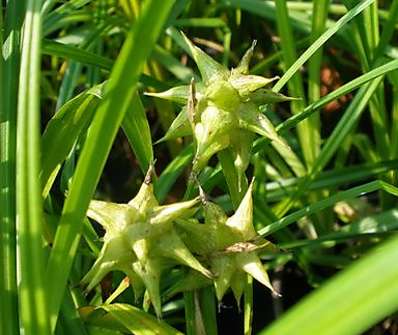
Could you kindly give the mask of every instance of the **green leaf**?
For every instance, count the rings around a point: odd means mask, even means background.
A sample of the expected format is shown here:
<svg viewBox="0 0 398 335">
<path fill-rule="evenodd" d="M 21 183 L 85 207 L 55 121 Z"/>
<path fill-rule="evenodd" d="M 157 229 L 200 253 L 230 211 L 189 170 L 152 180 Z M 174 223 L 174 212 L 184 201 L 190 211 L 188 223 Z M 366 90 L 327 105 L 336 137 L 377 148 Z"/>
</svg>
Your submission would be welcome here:
<svg viewBox="0 0 398 335">
<path fill-rule="evenodd" d="M 80 94 L 63 105 L 48 123 L 41 139 L 41 148 L 43 153 L 42 158 L 42 168 L 40 174 L 40 178 L 43 189 L 43 198 L 47 196 L 50 190 L 60 166 L 72 149 L 82 131 L 86 128 L 93 116 L 96 108 L 103 95 L 103 85 L 99 85 Z"/>
<path fill-rule="evenodd" d="M 99 307 L 109 313 L 109 315 L 122 325 L 132 333 L 138 335 L 182 335 L 182 333 L 173 328 L 163 321 L 159 320 L 151 315 L 137 308 L 130 305 L 117 303 L 119 304 L 104 305 Z"/>
<path fill-rule="evenodd" d="M 17 177 L 16 191 L 18 226 L 18 242 L 17 249 L 19 269 L 19 289 L 20 321 L 24 334 L 28 335 L 41 334 L 46 335 L 51 333 L 49 320 L 47 295 L 45 281 L 44 268 L 46 260 L 42 244 L 43 224 L 41 188 L 39 180 L 40 162 L 39 130 L 40 126 L 40 64 L 41 18 L 40 13 L 41 1 L 28 0 L 26 4 L 26 8 L 23 31 L 20 78 L 18 96 L 17 137 L 17 149 L 16 172 Z"/>
<path fill-rule="evenodd" d="M 0 334 L 18 334 L 20 327 L 18 309 L 16 246 L 16 173 L 15 169 L 16 147 L 16 131 L 17 101 L 19 78 L 21 43 L 20 37 L 25 11 L 25 2 L 21 3 L 17 0 L 11 0 L 7 2 L 7 7 L 3 6 L 4 23 L 2 15 L 0 19 L 1 32 L 0 37 L 0 42 L 2 46 L 3 55 L 0 59 L 0 99 L 1 103 L 0 112 L 0 200 L 0 266 L 1 270 L 0 277 L 0 290 L 1 294 L 0 305 Z M 4 40 L 8 42 L 3 44 Z"/>
<path fill-rule="evenodd" d="M 135 93 L 132 99 L 129 107 L 123 120 L 122 125 L 123 129 L 134 152 L 138 160 L 140 166 L 143 173 L 146 173 L 149 167 L 150 163 L 154 160 L 154 156 L 152 146 L 151 134 L 146 114 L 139 95 Z"/>
<path fill-rule="evenodd" d="M 110 76 L 102 102 L 94 118 L 79 160 L 76 169 L 68 195 L 64 205 L 63 214 L 59 223 L 47 268 L 46 277 L 48 281 L 47 292 L 52 299 L 49 306 L 52 329 L 55 327 L 59 309 L 73 260 L 78 248 L 83 220 L 115 137 L 127 110 L 131 97 L 135 92 L 140 74 L 147 58 L 159 35 L 174 1 L 166 0 L 160 3 L 153 1 L 147 2 L 143 8 L 142 13 L 133 26 L 128 35 Z M 143 39 L 147 42 L 142 44 Z"/>
<path fill-rule="evenodd" d="M 88 64 L 97 66 L 106 70 L 110 70 L 112 68 L 113 62 L 112 60 L 77 47 L 54 41 L 48 40 L 44 40 L 42 47 L 42 53 L 48 55 L 52 55 L 75 60 L 84 64 Z"/>
<path fill-rule="evenodd" d="M 295 62 L 284 74 L 281 78 L 275 85 L 273 88 L 273 91 L 278 92 L 292 77 L 311 56 L 331 37 L 338 31 L 347 23 L 360 13 L 372 3 L 375 1 L 373 0 L 363 0 L 350 10 L 331 27 L 324 32 Z"/>
<path fill-rule="evenodd" d="M 394 237 L 380 246 L 339 274 L 331 279 L 323 286 L 305 298 L 259 335 L 298 334 L 296 335 L 318 334 L 328 335 L 341 334 L 351 335 L 363 333 L 371 326 L 394 312 L 398 309 L 398 284 L 396 280 L 398 276 L 398 268 L 395 263 L 398 256 L 398 238 Z"/>
<path fill-rule="evenodd" d="M 398 188 L 385 182 L 378 180 L 361 185 L 351 188 L 351 189 L 339 192 L 327 198 L 307 206 L 276 221 L 257 232 L 261 235 L 266 236 L 288 225 L 293 223 L 306 216 L 310 215 L 333 205 L 339 201 L 341 201 L 357 197 L 361 195 L 379 190 L 383 190 L 395 196 L 398 196 Z"/>
</svg>

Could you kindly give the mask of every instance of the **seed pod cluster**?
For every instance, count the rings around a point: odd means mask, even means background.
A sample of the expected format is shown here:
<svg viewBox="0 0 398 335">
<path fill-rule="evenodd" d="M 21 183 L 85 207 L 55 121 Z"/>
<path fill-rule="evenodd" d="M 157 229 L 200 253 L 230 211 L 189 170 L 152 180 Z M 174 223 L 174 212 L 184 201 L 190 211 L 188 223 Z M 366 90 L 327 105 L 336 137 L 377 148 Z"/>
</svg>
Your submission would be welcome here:
<svg viewBox="0 0 398 335">
<path fill-rule="evenodd" d="M 232 288 L 238 303 L 243 290 L 244 277 L 247 273 L 272 290 L 267 273 L 257 255 L 258 250 L 269 247 L 270 243 L 262 239 L 256 234 L 252 222 L 252 183 L 234 215 L 228 218 L 221 207 L 207 200 L 204 194 L 192 200 L 163 206 L 159 205 L 154 195 L 150 176 L 152 172 L 150 170 L 136 197 L 126 204 L 121 204 L 92 200 L 87 215 L 99 223 L 105 230 L 104 243 L 97 260 L 82 280 L 88 291 L 95 287 L 109 272 L 117 270 L 123 272 L 129 277 L 136 299 L 142 298 L 145 288 L 157 315 L 161 316 L 161 301 L 159 285 L 162 273 L 178 265 L 190 268 L 191 272 L 172 288 L 172 294 L 214 284 L 218 300 L 221 300 L 228 288 Z M 200 204 L 203 208 L 205 223 L 200 223 L 194 216 Z"/>
<path fill-rule="evenodd" d="M 166 296 L 214 284 L 217 300 L 221 300 L 230 287 L 239 303 L 244 287 L 245 279 L 248 274 L 273 291 L 266 271 L 258 255 L 259 250 L 273 247 L 271 243 L 258 236 L 253 226 L 252 182 L 234 215 L 227 217 L 222 208 L 208 200 L 203 192 L 195 199 L 164 206 L 160 206 L 154 195 L 151 177 L 153 172 L 151 167 L 136 197 L 126 204 L 120 204 L 91 200 L 87 215 L 105 228 L 104 242 L 98 258 L 82 281 L 90 291 L 111 271 L 120 270 L 129 277 L 136 299 L 140 299 L 145 291 L 157 315 L 161 315 L 161 296 L 159 287 L 162 273 L 178 266 L 187 268 L 187 275 L 167 289 Z M 197 174 L 205 167 L 212 156 L 222 150 L 230 150 L 234 158 L 234 166 L 239 176 L 243 176 L 248 166 L 255 134 L 267 137 L 272 143 L 286 152 L 290 150 L 285 140 L 279 136 L 270 120 L 261 112 L 258 106 L 293 99 L 264 88 L 275 79 L 249 74 L 249 64 L 256 43 L 246 52 L 237 68 L 230 71 L 207 55 L 185 38 L 203 79 L 197 85 L 193 80 L 190 85 L 176 87 L 162 93 L 152 93 L 148 95 L 171 100 L 183 105 L 181 111 L 162 140 L 185 136 L 193 136 L 196 149 L 193 165 L 193 173 Z M 196 213 L 201 206 L 205 223 L 199 223 Z"/>
<path fill-rule="evenodd" d="M 160 93 L 146 93 L 152 96 L 173 101 L 183 105 L 182 109 L 166 134 L 160 141 L 173 139 L 179 137 L 193 135 L 196 146 L 196 151 L 193 163 L 193 173 L 197 174 L 205 167 L 212 156 L 222 150 L 230 150 L 234 158 L 234 165 L 239 176 L 243 175 L 249 164 L 254 136 L 258 134 L 267 138 L 281 150 L 289 151 L 290 149 L 286 141 L 278 135 L 271 121 L 260 111 L 259 106 L 294 99 L 264 88 L 278 77 L 266 78 L 261 76 L 249 74 L 249 64 L 253 54 L 255 41 L 245 54 L 236 68 L 229 70 L 217 62 L 197 47 L 184 35 L 186 42 L 197 65 L 203 80 L 197 84 L 192 80 L 191 85 L 179 86 Z"/>
<path fill-rule="evenodd" d="M 181 264 L 191 268 L 210 278 L 212 277 L 210 271 L 203 267 L 184 244 L 174 229 L 173 222 L 177 219 L 192 216 L 199 201 L 198 197 L 192 200 L 164 206 L 159 205 L 154 195 L 151 180 L 152 168 L 150 168 L 144 182 L 135 198 L 126 204 L 121 204 L 99 201 L 91 201 L 87 215 L 99 223 L 106 230 L 103 239 L 104 243 L 98 258 L 91 269 L 82 280 L 82 284 L 87 284 L 87 292 L 96 286 L 109 271 L 119 270 L 123 272 L 129 277 L 136 299 L 140 298 L 146 289 L 158 316 L 161 312 L 161 304 L 159 288 L 161 273 L 177 264 Z"/>
</svg>

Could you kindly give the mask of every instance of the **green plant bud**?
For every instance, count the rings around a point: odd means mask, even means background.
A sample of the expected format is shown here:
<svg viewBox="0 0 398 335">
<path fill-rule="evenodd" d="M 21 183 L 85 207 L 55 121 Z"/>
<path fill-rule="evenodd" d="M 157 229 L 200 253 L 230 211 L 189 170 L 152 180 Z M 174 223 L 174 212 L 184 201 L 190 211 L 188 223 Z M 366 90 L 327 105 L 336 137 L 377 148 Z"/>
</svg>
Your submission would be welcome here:
<svg viewBox="0 0 398 335">
<path fill-rule="evenodd" d="M 244 279 L 244 275 L 248 274 L 267 287 L 273 290 L 266 271 L 261 262 L 257 254 L 259 250 L 271 244 L 257 235 L 252 223 L 253 215 L 252 190 L 253 186 L 252 182 L 234 215 L 228 218 L 219 206 L 206 200 L 203 194 L 201 196 L 203 205 L 205 220 L 204 224 L 201 224 L 195 220 L 178 220 L 176 226 L 177 230 L 185 243 L 191 251 L 201 256 L 208 265 L 215 277 L 213 281 L 218 300 L 221 300 L 228 288 L 232 288 L 238 303 L 244 288 L 240 284 Z M 186 283 L 182 282 L 180 287 L 186 287 Z"/>
<path fill-rule="evenodd" d="M 270 120 L 260 112 L 259 106 L 268 103 L 284 101 L 293 99 L 262 88 L 278 78 L 266 78 L 261 76 L 249 74 L 249 63 L 254 51 L 255 41 L 244 55 L 238 67 L 230 71 L 192 44 L 190 40 L 184 36 L 185 40 L 202 76 L 202 82 L 196 86 L 192 81 L 190 88 L 180 86 L 162 93 L 148 94 L 160 98 L 172 100 L 186 104 L 166 134 L 161 140 L 171 139 L 180 136 L 192 135 L 196 146 L 196 152 L 193 164 L 193 171 L 196 175 L 206 166 L 210 158 L 215 154 L 227 148 L 231 151 L 234 157 L 234 165 L 240 178 L 242 178 L 249 164 L 254 137 L 254 133 L 268 138 L 279 146 L 283 146 L 285 151 L 290 149 L 285 140 L 279 136 Z"/>
<path fill-rule="evenodd" d="M 160 206 L 155 198 L 151 181 L 152 167 L 151 167 L 136 197 L 126 204 L 118 204 L 93 200 L 90 204 L 87 215 L 102 225 L 105 229 L 104 244 L 97 260 L 81 282 L 88 285 L 86 290 L 90 290 L 98 284 L 107 273 L 116 270 L 124 272 L 129 278 L 137 299 L 142 295 L 144 286 L 147 290 L 148 295 L 157 315 L 160 316 L 161 310 L 161 305 L 159 289 L 159 284 L 162 272 L 178 264 L 184 265 L 193 269 L 210 278 L 212 274 L 195 258 L 174 230 L 174 221 L 188 218 L 194 214 L 199 198 L 170 205 Z"/>
</svg>

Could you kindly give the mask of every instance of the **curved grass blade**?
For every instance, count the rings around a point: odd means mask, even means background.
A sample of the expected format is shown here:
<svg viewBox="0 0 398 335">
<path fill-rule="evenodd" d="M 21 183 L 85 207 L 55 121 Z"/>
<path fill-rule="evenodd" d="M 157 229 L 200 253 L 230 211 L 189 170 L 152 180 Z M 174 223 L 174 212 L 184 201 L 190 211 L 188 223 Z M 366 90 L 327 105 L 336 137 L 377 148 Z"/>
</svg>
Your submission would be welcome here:
<svg viewBox="0 0 398 335">
<path fill-rule="evenodd" d="M 374 79 L 387 73 L 398 69 L 398 60 L 392 60 L 392 61 L 377 67 L 366 73 L 343 85 L 332 92 L 313 103 L 307 106 L 302 112 L 291 117 L 276 127 L 277 131 L 279 132 L 290 129 L 294 127 L 301 121 L 305 119 L 311 115 L 317 110 L 318 110 L 326 105 L 330 102 L 346 94 L 368 82 Z"/>
<path fill-rule="evenodd" d="M 101 318 L 114 319 L 113 323 L 117 323 L 130 332 L 137 335 L 181 335 L 183 334 L 170 326 L 165 322 L 160 320 L 149 314 L 135 307 L 126 304 L 116 303 L 117 304 L 104 305 L 98 308 L 108 312 Z M 108 326 L 112 321 L 106 320 Z"/>
<path fill-rule="evenodd" d="M 122 121 L 122 127 L 139 163 L 141 169 L 144 174 L 148 171 L 150 163 L 154 160 L 154 156 L 152 146 L 151 133 L 145 111 L 138 93 L 135 93 L 132 98 L 128 109 Z"/>
<path fill-rule="evenodd" d="M 350 199 L 372 192 L 379 190 L 383 190 L 392 195 L 398 196 L 398 188 L 383 181 L 377 180 L 340 192 L 335 194 L 313 204 L 306 206 L 299 210 L 280 219 L 265 227 L 258 232 L 261 236 L 266 236 L 291 224 L 298 221 L 301 218 L 318 212 L 333 205 L 339 201 Z"/>
<path fill-rule="evenodd" d="M 41 18 L 40 13 L 41 1 L 29 0 L 27 4 L 23 32 L 20 79 L 18 96 L 17 143 L 17 157 L 16 172 L 18 176 L 17 182 L 18 248 L 21 281 L 19 291 L 21 324 L 25 335 L 42 334 L 50 334 L 49 314 L 47 312 L 48 304 L 44 273 L 45 257 L 42 245 L 42 202 L 39 179 L 40 153 L 39 147 L 40 129 L 39 119 L 40 115 L 40 94 L 39 90 L 40 76 L 40 58 Z"/>
<path fill-rule="evenodd" d="M 6 8 L 2 8 L 5 16 L 4 22 L 0 22 L 2 31 L 1 35 L 2 56 L 0 60 L 0 91 L 0 174 L 0 266 L 1 270 L 0 275 L 0 334 L 19 334 L 19 328 L 16 262 L 16 201 L 15 197 L 16 189 L 15 169 L 16 149 L 16 125 L 17 105 L 18 83 L 20 63 L 20 36 L 25 10 L 25 5 L 20 3 L 16 0 L 9 0 Z M 8 43 L 3 45 L 5 39 Z"/>
<path fill-rule="evenodd" d="M 351 183 L 365 180 L 371 177 L 375 178 L 379 175 L 396 169 L 398 165 L 398 160 L 391 160 L 368 164 L 368 163 L 345 168 L 326 171 L 322 172 L 317 176 L 314 179 L 308 187 L 306 191 L 325 189 L 337 187 L 345 184 L 349 185 Z M 265 186 L 265 191 L 262 195 L 267 201 L 272 202 L 291 195 L 297 191 L 297 187 L 302 183 L 303 178 L 294 178 L 284 179 L 268 183 Z"/>
<path fill-rule="evenodd" d="M 163 171 L 155 183 L 155 191 L 156 197 L 159 201 L 159 204 L 163 202 L 177 179 L 182 173 L 187 166 L 191 163 L 194 155 L 193 145 L 191 144 L 184 149 Z"/>
<path fill-rule="evenodd" d="M 43 185 L 43 198 L 47 196 L 56 176 L 60 166 L 70 152 L 77 139 L 80 134 L 87 126 L 92 119 L 95 109 L 103 95 L 103 86 L 99 85 L 80 94 L 76 97 L 64 104 L 49 122 L 42 136 L 41 146 L 43 154 L 42 159 L 42 168 L 40 174 L 41 185 Z"/>
<path fill-rule="evenodd" d="M 363 237 L 380 236 L 387 236 L 397 232 L 398 228 L 398 209 L 392 209 L 372 216 L 368 216 L 343 227 L 337 232 L 324 235 L 314 240 L 299 240 L 278 244 L 281 249 L 302 248 L 303 247 L 320 245 L 323 247 L 332 247 L 340 242 L 344 242 L 351 239 L 355 239 Z"/>
<path fill-rule="evenodd" d="M 146 60 L 161 30 L 174 1 L 166 0 L 161 2 L 153 1 L 147 2 L 143 9 L 142 13 L 127 36 L 125 43 L 115 64 L 106 87 L 104 98 L 94 118 L 80 158 L 77 165 L 68 196 L 64 205 L 63 212 L 56 234 L 46 273 L 48 284 L 47 291 L 52 298 L 50 306 L 51 323 L 52 329 L 54 329 L 68 276 L 78 247 L 82 228 L 82 223 L 102 170 L 114 139 L 128 107 L 129 102 L 136 89 L 139 76 Z M 142 39 L 147 42 L 142 44 Z"/>
<path fill-rule="evenodd" d="M 280 90 L 292 77 L 311 56 L 331 37 L 338 31 L 347 23 L 360 13 L 372 3 L 375 1 L 373 0 L 363 0 L 350 10 L 342 17 L 330 28 L 325 31 L 296 61 L 284 74 L 277 82 L 272 89 L 276 92 L 280 91 Z"/>
<path fill-rule="evenodd" d="M 77 47 L 58 42 L 45 39 L 42 46 L 42 53 L 48 55 L 54 55 L 67 58 L 68 59 L 73 59 L 82 63 L 87 64 L 94 65 L 106 70 L 111 70 L 113 63 L 111 59 L 104 57 Z"/>
<path fill-rule="evenodd" d="M 398 238 L 395 237 L 373 250 L 367 255 L 336 276 L 329 280 L 326 284 L 304 299 L 268 328 L 260 333 L 261 335 L 298 334 L 296 335 L 319 334 L 329 335 L 340 334 L 354 335 L 362 333 L 371 326 L 398 309 L 398 284 L 396 280 L 398 276 L 398 268 L 395 263 L 398 256 Z"/>
</svg>

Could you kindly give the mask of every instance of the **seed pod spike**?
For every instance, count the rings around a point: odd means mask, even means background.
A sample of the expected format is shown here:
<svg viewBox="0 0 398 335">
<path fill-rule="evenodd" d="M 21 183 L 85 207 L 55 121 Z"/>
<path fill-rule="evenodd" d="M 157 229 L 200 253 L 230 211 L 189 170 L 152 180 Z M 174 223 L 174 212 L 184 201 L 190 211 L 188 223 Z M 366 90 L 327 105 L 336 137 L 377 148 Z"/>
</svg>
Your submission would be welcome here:
<svg viewBox="0 0 398 335">
<path fill-rule="evenodd" d="M 263 114 L 258 111 L 253 105 L 249 105 L 244 109 L 239 110 L 241 126 L 246 129 L 268 138 L 276 144 L 283 147 L 287 150 L 291 150 L 289 146 L 286 142 L 277 132 L 274 126 L 270 120 Z"/>
<path fill-rule="evenodd" d="M 122 227 L 129 224 L 129 218 L 126 212 L 129 208 L 126 204 L 109 203 L 104 201 L 92 200 L 89 205 L 87 216 L 92 219 L 96 221 L 108 231 L 116 231 Z"/>
<path fill-rule="evenodd" d="M 129 206 L 135 208 L 138 212 L 142 213 L 146 212 L 150 208 L 158 206 L 158 202 L 155 197 L 154 194 L 152 182 L 152 179 L 154 175 L 154 162 L 152 162 L 149 167 L 143 182 L 139 191 L 135 197 L 128 203 Z"/>
<path fill-rule="evenodd" d="M 183 218 L 186 216 L 192 216 L 197 209 L 193 207 L 199 203 L 199 197 L 191 200 L 163 206 L 159 206 L 153 209 L 152 216 L 150 220 L 150 224 L 158 224 L 164 222 L 170 222 L 175 220 L 179 218 Z"/>
<path fill-rule="evenodd" d="M 232 277 L 231 284 L 231 288 L 238 306 L 239 311 L 240 309 L 240 304 L 241 298 L 243 294 L 244 289 L 246 280 L 245 281 L 247 275 L 245 272 L 239 271 L 235 273 L 236 274 Z"/>
<path fill-rule="evenodd" d="M 194 45 L 186 36 L 182 31 L 181 33 L 190 50 L 191 54 L 197 65 L 202 77 L 203 81 L 207 83 L 215 79 L 226 79 L 230 72 L 222 65 L 217 62 L 209 56 L 199 48 Z"/>
<path fill-rule="evenodd" d="M 159 317 L 161 316 L 161 304 L 159 284 L 160 282 L 160 275 L 164 265 L 157 261 L 150 259 L 148 259 L 143 265 L 140 261 L 133 263 L 133 267 L 136 273 L 140 276 L 146 287 L 152 304 L 155 310 L 156 315 Z"/>
<path fill-rule="evenodd" d="M 275 92 L 269 89 L 265 89 L 261 88 L 257 90 L 252 92 L 249 96 L 250 100 L 261 105 L 270 104 L 281 102 L 292 101 L 301 100 L 301 98 L 292 97 L 286 96 L 280 93 Z"/>
<path fill-rule="evenodd" d="M 235 267 L 233 263 L 229 257 L 218 257 L 212 261 L 212 271 L 215 272 L 216 276 L 214 283 L 216 294 L 218 301 L 221 301 L 225 293 L 230 286 L 231 282 L 231 278 L 233 277 L 235 271 L 236 271 Z"/>
<path fill-rule="evenodd" d="M 267 287 L 273 292 L 275 292 L 270 281 L 267 273 L 258 256 L 255 253 L 252 252 L 248 253 L 241 253 L 236 256 L 236 260 L 239 265 L 245 272 L 249 274 L 258 281 L 262 284 Z"/>
<path fill-rule="evenodd" d="M 250 61 L 251 61 L 254 51 L 255 47 L 257 44 L 257 40 L 253 40 L 252 44 L 248 50 L 245 53 L 240 62 L 238 66 L 234 71 L 235 72 L 242 74 L 248 74 L 249 72 Z"/>
<path fill-rule="evenodd" d="M 113 268 L 113 264 L 111 263 L 104 263 L 102 259 L 100 257 L 94 264 L 90 271 L 85 275 L 81 281 L 81 284 L 86 285 L 85 292 L 86 293 L 90 292 Z"/>
<path fill-rule="evenodd" d="M 181 104 L 186 104 L 188 100 L 189 85 L 182 85 L 182 86 L 178 86 L 170 89 L 163 92 L 156 93 L 152 92 L 146 92 L 144 93 L 145 95 L 154 97 L 171 101 Z"/>
<path fill-rule="evenodd" d="M 137 304 L 143 295 L 145 291 L 145 285 L 144 283 L 138 274 L 133 270 L 131 266 L 127 266 L 122 269 L 122 270 L 127 276 L 129 280 L 129 283 L 133 290 L 135 302 Z"/>
<path fill-rule="evenodd" d="M 212 278 L 213 276 L 210 271 L 203 267 L 200 263 L 191 253 L 175 232 L 171 231 L 156 245 L 156 250 L 162 255 L 174 259 L 178 262 L 187 266 L 199 272 L 208 278 Z"/>
<path fill-rule="evenodd" d="M 240 232 L 245 239 L 248 240 L 256 236 L 256 233 L 253 226 L 253 208 L 252 193 L 254 178 L 253 178 L 246 193 L 234 215 L 229 218 L 226 223 L 227 226 L 232 228 Z"/>
<path fill-rule="evenodd" d="M 192 135 L 192 129 L 190 120 L 188 118 L 187 108 L 183 107 L 181 111 L 174 120 L 164 136 L 160 139 L 154 143 L 156 145 L 167 140 L 170 140 L 175 139 L 181 137 Z"/>
</svg>

